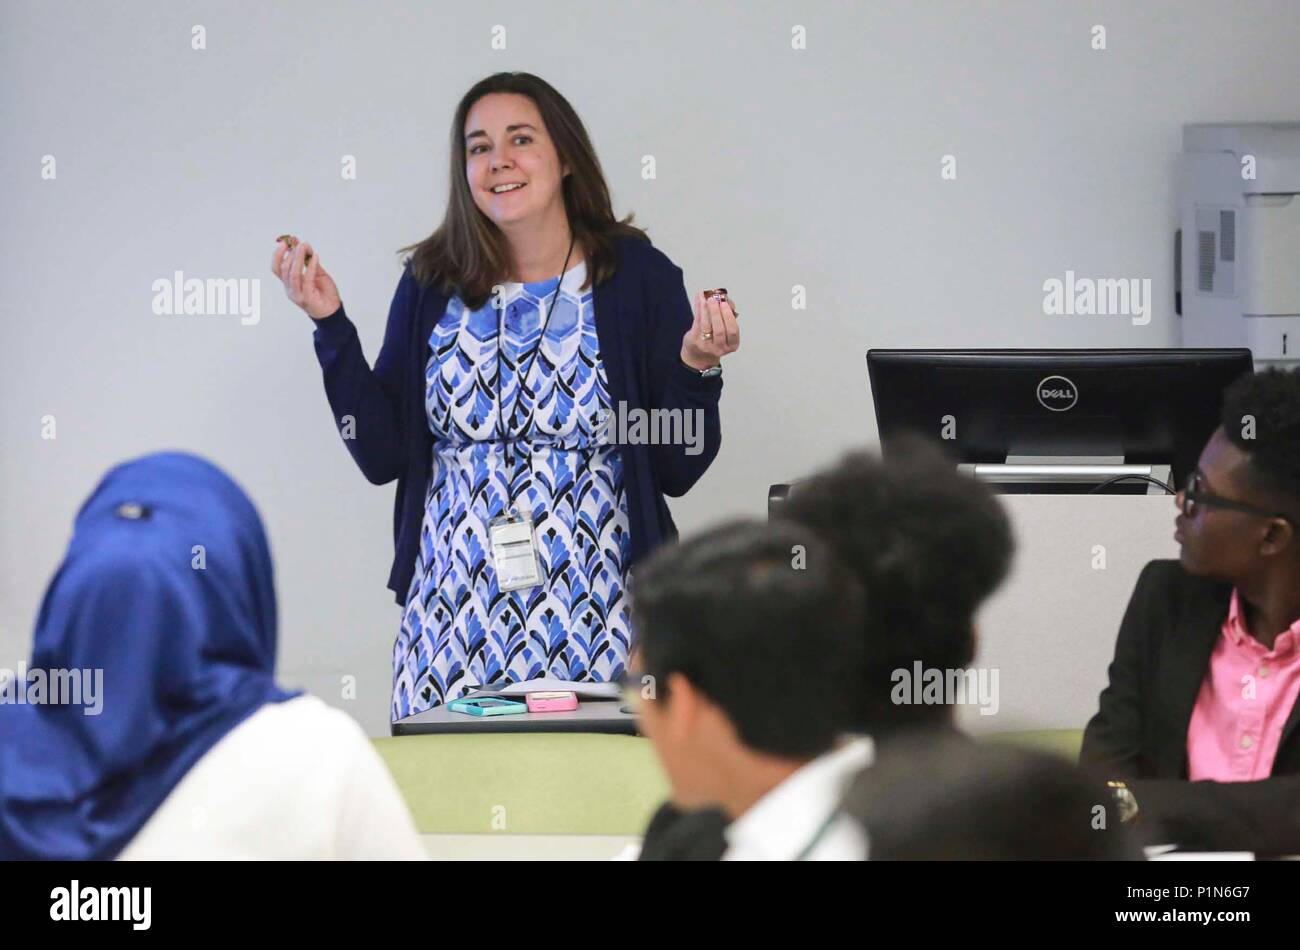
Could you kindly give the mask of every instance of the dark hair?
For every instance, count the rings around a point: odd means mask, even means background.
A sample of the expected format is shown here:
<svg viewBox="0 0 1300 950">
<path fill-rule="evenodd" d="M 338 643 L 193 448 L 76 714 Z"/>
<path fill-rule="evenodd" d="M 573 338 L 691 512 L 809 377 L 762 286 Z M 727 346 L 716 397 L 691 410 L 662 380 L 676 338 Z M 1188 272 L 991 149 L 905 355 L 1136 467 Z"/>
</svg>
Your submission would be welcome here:
<svg viewBox="0 0 1300 950">
<path fill-rule="evenodd" d="M 1283 496 L 1292 512 L 1300 508 L 1300 371 L 1271 368 L 1259 373 L 1245 373 L 1228 386 L 1224 393 L 1221 422 L 1225 437 L 1249 456 L 1250 468 L 1262 490 Z M 1253 417 L 1253 438 L 1245 438 L 1246 416 Z"/>
<path fill-rule="evenodd" d="M 828 541 L 842 562 L 858 576 L 866 594 L 863 679 L 858 682 L 862 726 L 873 733 L 914 723 L 951 719 L 951 709 L 943 705 L 895 704 L 890 698 L 893 671 L 918 661 L 930 668 L 957 669 L 970 664 L 975 652 L 973 618 L 978 607 L 1006 576 L 1014 547 L 1010 526 L 1002 507 L 988 487 L 961 473 L 944 454 L 918 436 L 904 436 L 889 443 L 888 462 L 866 452 L 849 453 L 835 466 L 798 484 L 777 516 L 797 522 Z"/>
<path fill-rule="evenodd" d="M 449 199 L 442 223 L 427 239 L 400 249 L 399 253 L 414 252 L 408 259 L 414 278 L 424 287 L 436 282 L 444 295 L 458 294 L 470 309 L 481 307 L 509 269 L 510 260 L 504 235 L 475 204 L 465 176 L 465 125 L 469 111 L 481 97 L 494 93 L 516 93 L 529 97 L 536 105 L 561 162 L 568 165 L 571 173 L 561 180 L 564 206 L 573 235 L 587 252 L 588 277 L 584 289 L 613 275 L 617 260 L 616 241 L 622 235 L 650 241 L 645 231 L 632 225 L 633 213 L 620 221 L 614 218 L 608 187 L 593 146 L 576 111 L 562 95 L 543 79 L 527 72 L 500 72 L 480 80 L 463 96 L 454 113 L 450 133 Z"/>
<path fill-rule="evenodd" d="M 923 730 L 903 741 L 892 740 L 889 751 L 858 776 L 845 799 L 844 810 L 861 823 L 869 838 L 869 857 L 873 860 L 952 860 L 1143 859 L 1140 844 L 1120 822 L 1105 786 L 1059 756 L 1009 745 Z"/>
<path fill-rule="evenodd" d="M 636 569 L 631 584 L 633 619 L 643 671 L 654 678 L 657 700 L 671 702 L 667 677 L 677 672 L 722 709 L 747 747 L 767 754 L 808 759 L 828 751 L 851 721 L 848 697 L 849 676 L 855 665 L 862 591 L 824 544 L 791 526 L 742 520 L 729 522 L 684 541 L 661 548 Z"/>
</svg>

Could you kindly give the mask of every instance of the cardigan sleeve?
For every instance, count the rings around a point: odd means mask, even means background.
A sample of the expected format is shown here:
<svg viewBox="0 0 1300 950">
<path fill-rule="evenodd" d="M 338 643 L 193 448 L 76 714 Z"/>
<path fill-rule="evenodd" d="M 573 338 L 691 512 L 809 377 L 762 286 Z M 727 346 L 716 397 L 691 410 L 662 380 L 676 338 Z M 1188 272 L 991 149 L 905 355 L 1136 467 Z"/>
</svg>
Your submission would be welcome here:
<svg viewBox="0 0 1300 950">
<path fill-rule="evenodd" d="M 406 449 L 404 435 L 404 371 L 419 287 L 408 266 L 403 274 L 393 298 L 381 350 L 372 370 L 364 356 L 355 325 L 350 321 L 342 305 L 332 314 L 316 322 L 314 346 L 323 374 L 323 383 L 336 425 L 350 454 L 367 479 L 374 484 L 385 484 L 397 478 L 404 471 Z"/>
<path fill-rule="evenodd" d="M 681 340 L 693 322 L 693 309 L 685 287 L 682 268 L 668 262 L 670 269 L 653 271 L 651 279 L 657 284 L 647 289 L 649 300 L 649 385 L 651 409 L 682 410 L 682 434 L 689 432 L 692 438 L 682 440 L 687 444 L 659 444 L 651 446 L 651 457 L 661 489 L 668 497 L 679 497 L 685 494 L 705 472 L 719 451 L 721 439 L 719 405 L 722 377 L 703 378 L 682 363 L 680 359 Z"/>
</svg>

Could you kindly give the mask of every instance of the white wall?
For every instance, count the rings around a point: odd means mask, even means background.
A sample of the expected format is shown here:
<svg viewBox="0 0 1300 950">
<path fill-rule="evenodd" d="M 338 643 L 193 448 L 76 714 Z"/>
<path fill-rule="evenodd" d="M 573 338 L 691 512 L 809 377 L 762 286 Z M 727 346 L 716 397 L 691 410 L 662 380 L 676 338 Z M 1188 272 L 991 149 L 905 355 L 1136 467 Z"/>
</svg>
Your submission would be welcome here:
<svg viewBox="0 0 1300 950">
<path fill-rule="evenodd" d="M 708 474 L 673 510 L 686 530 L 727 514 L 763 513 L 767 484 L 799 475 L 875 437 L 863 357 L 868 346 L 1161 346 L 1177 342 L 1170 273 L 1182 123 L 1297 119 L 1299 6 L 1293 2 L 711 3 L 379 4 L 294 0 L 273 4 L 138 3 L 108 6 L 57 1 L 0 7 L 0 173 L 4 179 L 0 322 L 0 666 L 24 659 L 41 591 L 61 557 L 76 508 L 110 464 L 168 446 L 202 452 L 228 469 L 256 499 L 272 538 L 281 604 L 281 679 L 311 688 L 353 713 L 372 734 L 386 733 L 390 652 L 399 614 L 386 588 L 392 487 L 372 488 L 353 467 L 330 422 L 305 316 L 286 301 L 266 270 L 274 236 L 289 229 L 311 240 L 336 278 L 373 358 L 400 269 L 395 248 L 426 236 L 442 217 L 448 124 L 457 98 L 478 78 L 503 68 L 536 71 L 572 100 L 595 141 L 620 214 L 633 209 L 659 246 L 684 268 L 690 290 L 725 284 L 743 308 L 744 348 L 726 363 L 723 452 Z M 1124 317 L 1045 317 L 1041 285 L 1070 268 L 1080 275 L 1152 278 L 1156 304 L 1151 325 L 1136 328 Z M 263 278 L 260 319 L 154 316 L 151 283 L 180 269 L 189 276 Z M 339 180 L 341 156 L 357 156 L 359 180 Z M 488 48 L 492 25 L 507 26 L 507 52 Z M 358 676 L 358 698 L 339 699 L 339 677 Z M 957 156 L 957 180 L 940 180 L 942 155 Z M 189 49 L 193 24 L 207 27 L 207 50 Z M 791 310 L 791 286 L 807 287 L 808 310 Z M 656 156 L 658 179 L 641 180 L 641 156 Z M 1107 50 L 1090 49 L 1092 25 L 1106 26 Z M 806 26 L 808 49 L 789 48 L 793 25 Z M 57 440 L 40 439 L 43 415 L 57 417 Z M 41 159 L 56 156 L 58 179 L 41 180 Z"/>
</svg>

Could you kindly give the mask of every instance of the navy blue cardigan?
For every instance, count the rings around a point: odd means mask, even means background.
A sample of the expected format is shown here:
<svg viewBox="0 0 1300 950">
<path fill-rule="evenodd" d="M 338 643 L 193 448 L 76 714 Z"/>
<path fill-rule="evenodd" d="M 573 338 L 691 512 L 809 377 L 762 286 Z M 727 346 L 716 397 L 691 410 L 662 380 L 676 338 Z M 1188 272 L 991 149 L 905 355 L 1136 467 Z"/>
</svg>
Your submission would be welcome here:
<svg viewBox="0 0 1300 950">
<path fill-rule="evenodd" d="M 703 410 L 703 451 L 689 456 L 682 445 L 619 444 L 628 503 L 631 564 L 677 532 L 663 496 L 682 497 L 706 470 L 719 450 L 721 437 L 718 407 L 722 377 L 702 378 L 680 362 L 681 339 L 694 319 L 681 268 L 647 241 L 621 235 L 615 275 L 592 288 L 599 346 L 614 408 Z M 367 480 L 377 485 L 397 480 L 393 520 L 395 553 L 387 584 L 402 605 L 414 570 L 432 461 L 433 440 L 425 409 L 425 371 L 430 354 L 428 343 L 434 324 L 446 310 L 448 299 L 435 286 L 421 287 L 407 265 L 395 291 L 380 352 L 372 370 L 364 357 L 356 329 L 342 308 L 315 323 L 314 346 L 322 370 L 326 394 L 339 430 L 352 429 L 344 443 Z"/>
</svg>

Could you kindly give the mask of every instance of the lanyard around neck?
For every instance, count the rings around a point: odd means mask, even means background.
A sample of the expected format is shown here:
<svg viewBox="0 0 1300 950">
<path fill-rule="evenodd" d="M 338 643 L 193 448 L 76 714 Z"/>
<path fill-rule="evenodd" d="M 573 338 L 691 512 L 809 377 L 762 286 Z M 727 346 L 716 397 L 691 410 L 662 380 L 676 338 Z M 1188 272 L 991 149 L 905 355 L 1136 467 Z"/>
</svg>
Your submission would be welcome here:
<svg viewBox="0 0 1300 950">
<path fill-rule="evenodd" d="M 513 452 L 514 435 L 507 436 L 503 423 L 501 403 L 501 351 L 504 339 L 504 306 L 498 306 L 498 331 L 496 343 L 496 379 L 494 389 L 494 400 L 496 412 L 496 432 L 499 440 L 505 447 L 507 459 L 507 471 L 505 479 L 507 498 L 506 513 L 514 511 L 513 492 L 511 486 L 514 465 Z M 540 351 L 551 316 L 561 293 L 563 280 L 576 235 L 573 235 L 552 299 L 541 327 L 538 339 L 521 377 L 517 366 L 513 374 L 516 384 L 516 399 L 512 412 L 512 422 L 518 406 L 519 393 Z M 531 467 L 531 452 L 528 460 Z"/>
<path fill-rule="evenodd" d="M 839 815 L 838 807 L 828 815 L 808 842 L 795 856 L 792 860 L 797 861 L 805 861 L 830 829 Z"/>
</svg>

